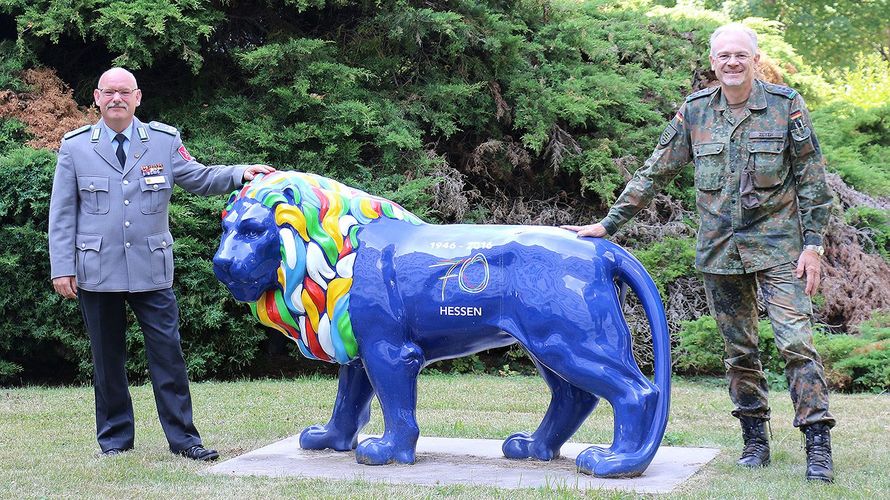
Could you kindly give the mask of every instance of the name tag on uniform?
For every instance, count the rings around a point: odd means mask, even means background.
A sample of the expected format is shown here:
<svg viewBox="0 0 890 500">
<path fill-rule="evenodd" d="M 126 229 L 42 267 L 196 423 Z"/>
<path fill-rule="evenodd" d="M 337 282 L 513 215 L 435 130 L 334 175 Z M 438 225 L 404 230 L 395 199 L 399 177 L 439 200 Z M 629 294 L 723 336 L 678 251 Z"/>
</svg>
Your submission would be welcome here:
<svg viewBox="0 0 890 500">
<path fill-rule="evenodd" d="M 749 133 L 749 139 L 784 139 L 784 131 L 753 131 Z"/>
<path fill-rule="evenodd" d="M 166 182 L 166 177 L 162 175 L 159 175 L 155 176 L 145 177 L 145 181 L 147 185 L 162 184 Z"/>
</svg>

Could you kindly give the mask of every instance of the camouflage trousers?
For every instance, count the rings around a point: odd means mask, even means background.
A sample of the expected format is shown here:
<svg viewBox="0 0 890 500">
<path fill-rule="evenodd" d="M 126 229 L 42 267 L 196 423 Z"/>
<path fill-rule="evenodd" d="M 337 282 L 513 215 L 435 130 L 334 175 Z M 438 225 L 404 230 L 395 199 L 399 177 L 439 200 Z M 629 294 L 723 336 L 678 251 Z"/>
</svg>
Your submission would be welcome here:
<svg viewBox="0 0 890 500">
<path fill-rule="evenodd" d="M 795 411 L 794 426 L 799 427 L 821 422 L 833 427 L 836 421 L 828 411 L 828 391 L 821 359 L 813 346 L 811 325 L 812 307 L 809 297 L 805 293 L 805 279 L 798 279 L 795 275 L 796 263 L 788 263 L 753 273 L 734 275 L 720 275 L 703 273 L 707 302 L 725 341 L 725 360 L 730 396 L 736 408 L 732 413 L 736 417 L 749 416 L 769 419 L 768 390 L 759 355 L 757 287 L 760 287 L 774 334 L 777 348 L 785 360 L 785 373 Z"/>
</svg>

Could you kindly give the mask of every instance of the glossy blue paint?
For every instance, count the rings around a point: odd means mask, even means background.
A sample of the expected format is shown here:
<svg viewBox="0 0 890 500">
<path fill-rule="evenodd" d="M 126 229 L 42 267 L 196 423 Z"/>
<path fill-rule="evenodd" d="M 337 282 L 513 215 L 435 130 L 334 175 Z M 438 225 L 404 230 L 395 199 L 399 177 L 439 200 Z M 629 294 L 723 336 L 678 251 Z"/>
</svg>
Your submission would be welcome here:
<svg viewBox="0 0 890 500">
<path fill-rule="evenodd" d="M 519 342 L 529 353 L 553 395 L 540 427 L 531 434 L 517 433 L 505 439 L 503 450 L 506 458 L 551 460 L 590 414 L 601 397 L 609 401 L 615 412 L 613 442 L 609 448 L 590 447 L 577 458 L 579 471 L 606 478 L 641 475 L 651 461 L 665 432 L 670 398 L 670 345 L 664 311 L 655 285 L 638 260 L 622 248 L 604 239 L 577 238 L 573 232 L 551 227 L 476 225 L 416 225 L 383 216 L 362 226 L 357 235 L 349 309 L 359 357 L 341 367 L 338 394 L 330 422 L 304 429 L 299 441 L 304 449 L 355 450 L 357 461 L 364 464 L 413 463 L 419 430 L 415 416 L 418 372 L 434 361 L 462 356 Z M 267 270 L 251 274 L 250 263 L 269 260 L 268 246 L 278 246 L 277 242 L 256 244 L 238 236 L 240 210 L 267 224 L 263 237 L 277 233 L 273 218 L 265 217 L 255 203 L 237 200 L 214 262 L 214 271 L 241 301 L 258 296 L 255 289 L 280 286 Z M 655 359 L 654 383 L 641 373 L 631 354 L 631 337 L 621 309 L 620 288 L 624 283 L 639 296 L 651 325 Z M 384 415 L 385 430 L 382 436 L 356 443 L 356 436 L 368 420 L 370 400 L 376 394 Z"/>
</svg>

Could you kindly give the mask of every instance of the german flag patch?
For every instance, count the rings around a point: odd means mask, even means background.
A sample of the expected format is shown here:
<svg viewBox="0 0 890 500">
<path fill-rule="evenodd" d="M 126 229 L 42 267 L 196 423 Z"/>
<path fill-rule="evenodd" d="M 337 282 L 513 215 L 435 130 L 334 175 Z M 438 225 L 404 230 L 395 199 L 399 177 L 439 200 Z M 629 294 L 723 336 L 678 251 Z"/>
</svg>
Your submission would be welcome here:
<svg viewBox="0 0 890 500">
<path fill-rule="evenodd" d="M 793 112 L 792 112 L 789 119 L 793 121 L 798 119 L 802 117 L 802 112 L 801 110 L 797 110 Z"/>
</svg>

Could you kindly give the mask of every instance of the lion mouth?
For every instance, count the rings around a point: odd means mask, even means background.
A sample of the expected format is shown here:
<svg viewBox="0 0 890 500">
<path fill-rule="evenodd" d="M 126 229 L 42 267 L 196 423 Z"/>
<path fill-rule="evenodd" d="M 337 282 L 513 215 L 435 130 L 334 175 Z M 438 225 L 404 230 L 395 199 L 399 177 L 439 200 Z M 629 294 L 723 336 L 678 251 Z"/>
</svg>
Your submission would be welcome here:
<svg viewBox="0 0 890 500">
<path fill-rule="evenodd" d="M 235 285 L 227 283 L 226 285 L 229 290 L 235 299 L 239 301 L 248 303 L 257 301 L 270 287 L 265 286 L 258 283 L 248 283 Z"/>
<path fill-rule="evenodd" d="M 241 302 L 255 302 L 267 291 L 273 288 L 277 282 L 275 272 L 267 273 L 257 273 L 257 276 L 251 276 L 244 279 L 235 278 L 225 264 L 214 262 L 213 269 L 218 280 L 224 284 L 231 293 L 235 299 Z"/>
</svg>

